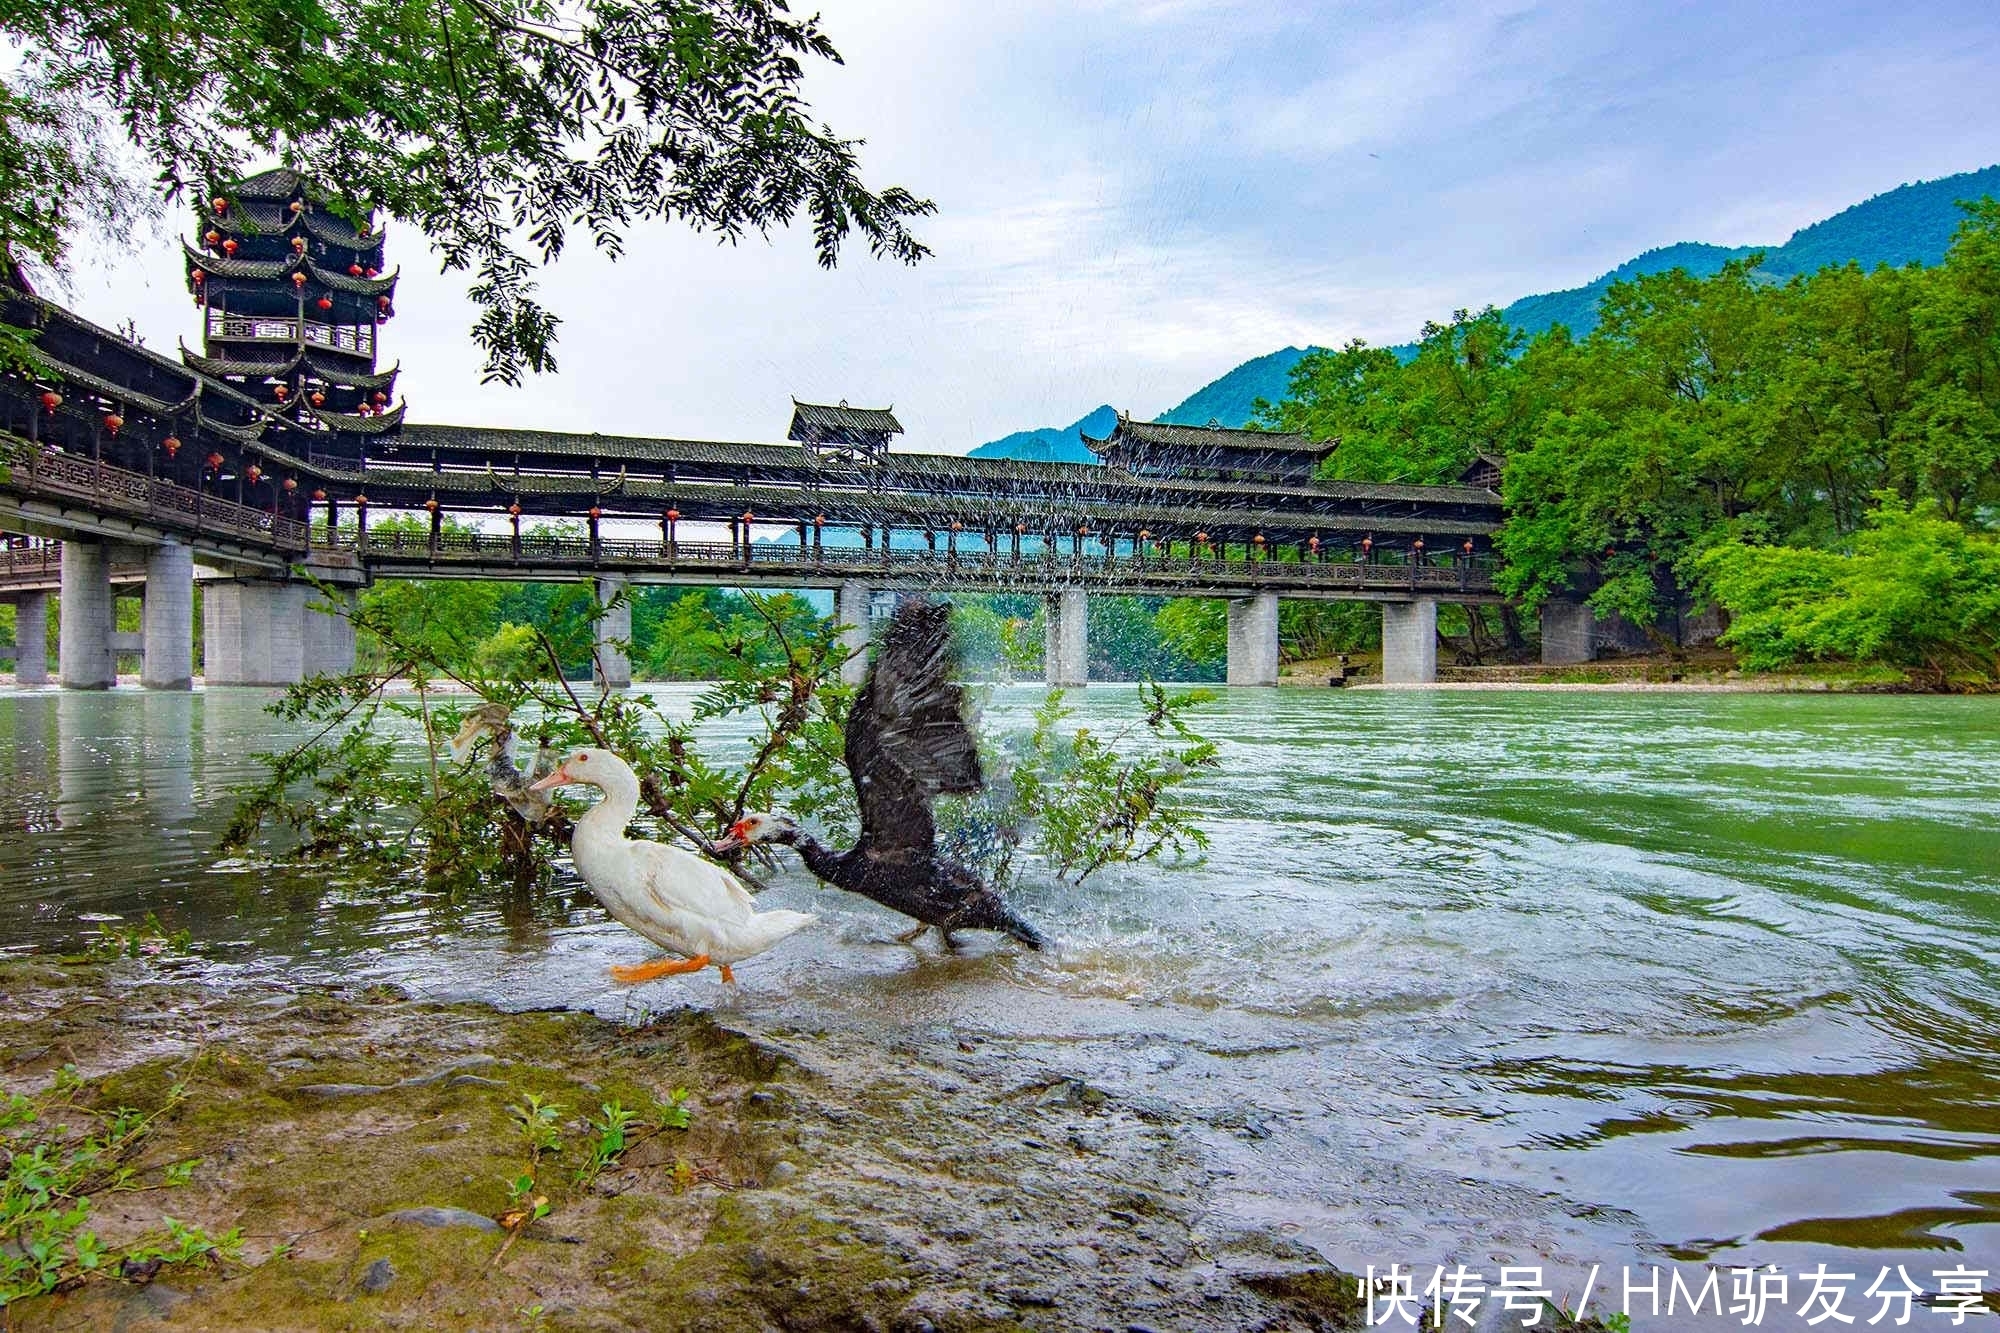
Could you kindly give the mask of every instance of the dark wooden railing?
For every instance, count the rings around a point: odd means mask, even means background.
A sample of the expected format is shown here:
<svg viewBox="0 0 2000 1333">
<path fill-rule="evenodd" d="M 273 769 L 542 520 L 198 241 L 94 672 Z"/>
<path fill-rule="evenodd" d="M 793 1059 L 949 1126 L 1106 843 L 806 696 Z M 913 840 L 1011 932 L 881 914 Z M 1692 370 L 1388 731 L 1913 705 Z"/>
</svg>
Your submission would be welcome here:
<svg viewBox="0 0 2000 1333">
<path fill-rule="evenodd" d="M 284 552 L 303 552 L 308 547 L 305 523 L 110 465 L 21 444 L 8 452 L 4 485 L 17 491 L 44 497 L 78 501 L 99 512 L 112 512 L 149 521 L 177 531 L 226 536 L 269 546 Z"/>
<path fill-rule="evenodd" d="M 368 533 L 357 549 L 364 561 L 387 572 L 415 572 L 408 567 L 466 565 L 616 572 L 742 573 L 754 577 L 908 577 L 944 583 L 1105 584 L 1133 583 L 1161 587 L 1218 583 L 1310 591 L 1492 595 L 1495 590 L 1488 560 L 1458 560 L 1453 564 L 1368 562 L 1218 553 L 1215 547 L 1066 553 L 1047 548 L 1015 555 L 1010 549 L 963 551 L 754 542 L 750 544 L 575 536 L 448 531 L 431 534 L 398 530 Z M 335 543 L 337 549 L 355 549 L 355 535 L 343 532 Z M 316 543 L 324 541 L 324 528 L 314 534 Z"/>
</svg>

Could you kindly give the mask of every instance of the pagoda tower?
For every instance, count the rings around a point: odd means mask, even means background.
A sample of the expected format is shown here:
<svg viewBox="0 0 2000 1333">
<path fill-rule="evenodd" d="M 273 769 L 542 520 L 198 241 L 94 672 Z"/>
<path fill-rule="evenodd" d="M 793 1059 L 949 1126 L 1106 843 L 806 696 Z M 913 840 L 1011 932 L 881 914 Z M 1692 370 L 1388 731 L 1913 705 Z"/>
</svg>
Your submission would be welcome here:
<svg viewBox="0 0 2000 1333">
<path fill-rule="evenodd" d="M 377 371 L 380 325 L 392 316 L 397 273 L 383 273 L 383 234 L 368 221 L 358 228 L 326 207 L 326 193 L 301 174 L 279 168 L 249 178 L 197 211 L 198 244 L 183 240 L 189 289 L 203 312 L 203 352 L 180 348 L 188 367 L 237 388 L 264 411 L 243 407 L 245 427 L 270 413 L 314 434 L 311 451 L 332 461 L 359 462 L 372 442 L 400 431 L 405 405 L 393 400 L 397 367 Z"/>
</svg>

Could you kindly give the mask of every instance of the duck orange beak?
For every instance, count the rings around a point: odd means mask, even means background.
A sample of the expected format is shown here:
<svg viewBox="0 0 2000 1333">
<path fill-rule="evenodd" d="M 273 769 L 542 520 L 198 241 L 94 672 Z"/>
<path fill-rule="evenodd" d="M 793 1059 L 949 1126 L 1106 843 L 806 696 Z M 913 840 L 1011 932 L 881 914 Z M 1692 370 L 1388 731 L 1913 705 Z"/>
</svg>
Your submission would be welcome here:
<svg viewBox="0 0 2000 1333">
<path fill-rule="evenodd" d="M 717 852 L 733 851 L 748 844 L 749 825 L 747 820 L 739 820 L 730 826 L 726 834 L 712 845 Z"/>
<path fill-rule="evenodd" d="M 543 778 L 531 784 L 528 789 L 532 791 L 544 791 L 576 781 L 567 771 L 566 766 L 560 764 L 555 770 Z"/>
</svg>

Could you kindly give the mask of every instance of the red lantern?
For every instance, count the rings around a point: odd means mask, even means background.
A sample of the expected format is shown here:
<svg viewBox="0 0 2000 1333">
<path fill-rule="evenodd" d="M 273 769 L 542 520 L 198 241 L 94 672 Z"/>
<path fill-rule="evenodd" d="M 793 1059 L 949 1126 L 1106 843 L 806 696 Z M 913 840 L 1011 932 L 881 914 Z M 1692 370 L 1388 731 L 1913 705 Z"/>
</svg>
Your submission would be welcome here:
<svg viewBox="0 0 2000 1333">
<path fill-rule="evenodd" d="M 1266 537 L 1261 533 L 1256 533 L 1253 538 L 1253 543 L 1258 546 L 1262 546 L 1266 544 Z"/>
<path fill-rule="evenodd" d="M 233 257 L 239 247 L 237 242 L 232 238 L 222 241 L 222 247 L 226 255 Z"/>
<path fill-rule="evenodd" d="M 1312 552 L 1317 553 L 1320 548 L 1321 542 L 1315 534 L 1309 539 L 1308 546 Z"/>
<path fill-rule="evenodd" d="M 372 396 L 372 401 L 379 406 L 384 405 L 388 402 L 385 392 L 377 391 Z"/>
<path fill-rule="evenodd" d="M 364 495 L 359 494 L 354 498 L 354 502 L 357 507 L 364 508 L 368 505 L 368 498 Z"/>
<path fill-rule="evenodd" d="M 276 399 L 280 402 L 285 401 L 289 393 L 289 387 L 284 384 L 279 384 L 274 387 L 273 393 Z"/>
<path fill-rule="evenodd" d="M 1425 549 L 1425 541 L 1420 537 L 1413 542 L 1413 550 L 1420 553 Z"/>
<path fill-rule="evenodd" d="M 297 490 L 298 484 L 295 478 L 287 477 L 282 483 L 282 489 L 289 494 Z"/>
<path fill-rule="evenodd" d="M 305 284 L 307 280 L 306 275 L 302 272 L 294 271 L 291 276 L 295 288 L 302 288 Z"/>
<path fill-rule="evenodd" d="M 363 276 L 363 268 L 358 264 L 351 264 L 348 268 L 349 275 L 356 278 Z"/>
<path fill-rule="evenodd" d="M 1014 532 L 1018 535 L 1026 533 L 1026 524 L 1017 522 L 1014 528 Z"/>
<path fill-rule="evenodd" d="M 205 242 L 211 247 L 218 245 L 222 239 L 221 234 L 217 231 L 212 229 L 205 233 L 204 238 Z"/>
<path fill-rule="evenodd" d="M 302 212 L 304 207 L 301 201 L 294 200 L 289 205 L 289 211 L 294 214 L 298 214 Z"/>
<path fill-rule="evenodd" d="M 171 461 L 175 457 L 182 443 L 178 437 L 170 434 L 162 440 L 162 447 Z"/>
<path fill-rule="evenodd" d="M 323 392 L 315 391 L 310 396 L 310 401 L 314 407 L 318 407 L 323 406 L 325 402 L 325 396 Z"/>
<path fill-rule="evenodd" d="M 522 512 L 522 509 L 518 502 L 511 503 L 507 511 L 512 519 L 518 520 Z"/>
<path fill-rule="evenodd" d="M 816 515 L 813 521 L 814 528 L 822 528 L 827 521 L 825 515 L 822 513 Z"/>
<path fill-rule="evenodd" d="M 291 246 L 297 254 L 303 255 L 306 249 L 307 244 L 303 237 L 294 237 L 291 241 Z"/>
<path fill-rule="evenodd" d="M 1474 543 L 1472 539 L 1468 538 L 1462 544 L 1462 552 L 1468 557 L 1473 554 L 1474 548 Z"/>
<path fill-rule="evenodd" d="M 317 308 L 323 312 L 331 310 L 333 303 L 329 297 L 323 296 L 316 301 Z"/>
<path fill-rule="evenodd" d="M 428 511 L 434 514 L 439 510 L 439 504 L 434 497 L 426 500 L 424 507 Z"/>
<path fill-rule="evenodd" d="M 390 303 L 389 299 L 386 295 L 378 296 L 378 310 L 385 313 L 389 310 Z"/>
<path fill-rule="evenodd" d="M 203 269 L 195 268 L 191 273 L 191 279 L 196 286 L 200 286 L 205 280 L 206 275 Z"/>
<path fill-rule="evenodd" d="M 1373 542 L 1371 537 L 1365 537 L 1360 544 L 1361 551 L 1366 554 L 1372 550 Z"/>
<path fill-rule="evenodd" d="M 211 452 L 207 457 L 205 461 L 210 470 L 219 470 L 224 460 L 222 455 L 218 452 Z"/>
<path fill-rule="evenodd" d="M 114 412 L 104 416 L 104 426 L 114 437 L 124 425 L 124 420 L 122 416 Z"/>
<path fill-rule="evenodd" d="M 1195 535 L 1195 540 L 1197 544 L 1205 546 L 1209 540 L 1209 535 L 1204 531 L 1198 531 Z"/>
<path fill-rule="evenodd" d="M 317 488 L 311 493 L 311 499 L 316 502 L 324 502 L 327 498 L 327 494 L 323 489 Z"/>
<path fill-rule="evenodd" d="M 950 525 L 950 530 L 955 533 L 962 531 L 962 523 L 954 518 Z"/>
<path fill-rule="evenodd" d="M 754 520 L 754 514 L 747 509 L 741 516 L 741 521 L 747 526 Z"/>
<path fill-rule="evenodd" d="M 245 470 L 245 478 L 253 485 L 259 482 L 263 474 L 260 466 L 253 463 Z"/>
<path fill-rule="evenodd" d="M 375 267 L 371 266 L 365 269 L 365 275 L 369 278 L 373 278 L 379 275 L 379 269 Z"/>
<path fill-rule="evenodd" d="M 594 504 L 588 512 L 589 518 L 593 521 L 600 519 L 602 515 L 601 509 Z"/>
<path fill-rule="evenodd" d="M 222 215 L 226 213 L 228 202 L 226 198 L 221 196 L 216 196 L 211 200 L 213 211 L 218 215 Z"/>
<path fill-rule="evenodd" d="M 676 522 L 680 519 L 681 515 L 677 508 L 669 508 L 665 516 L 670 523 Z"/>
<path fill-rule="evenodd" d="M 62 396 L 52 391 L 45 391 L 41 396 L 40 400 L 46 412 L 53 413 L 63 402 Z"/>
</svg>

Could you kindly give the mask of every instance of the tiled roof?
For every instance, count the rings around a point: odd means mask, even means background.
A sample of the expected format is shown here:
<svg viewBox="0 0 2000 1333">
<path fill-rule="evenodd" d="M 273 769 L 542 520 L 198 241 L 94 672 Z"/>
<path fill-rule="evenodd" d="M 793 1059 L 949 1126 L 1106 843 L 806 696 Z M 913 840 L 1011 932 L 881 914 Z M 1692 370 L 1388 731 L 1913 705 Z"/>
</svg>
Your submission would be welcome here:
<svg viewBox="0 0 2000 1333">
<path fill-rule="evenodd" d="M 1121 443 L 1146 448 L 1167 448 L 1195 452 L 1219 448 L 1326 454 L 1335 446 L 1329 442 L 1316 442 L 1299 434 L 1227 428 L 1218 425 L 1196 426 L 1168 423 L 1134 421 L 1122 413 L 1112 434 L 1102 439 L 1083 436 L 1085 444 L 1097 452 Z"/>
<path fill-rule="evenodd" d="M 861 433 L 900 434 L 904 429 L 893 415 L 892 409 L 851 408 L 844 402 L 834 405 L 804 403 L 794 399 L 794 415 L 788 434 L 788 439 L 801 440 L 808 438 L 808 432 L 816 432 L 841 431 Z"/>
</svg>

